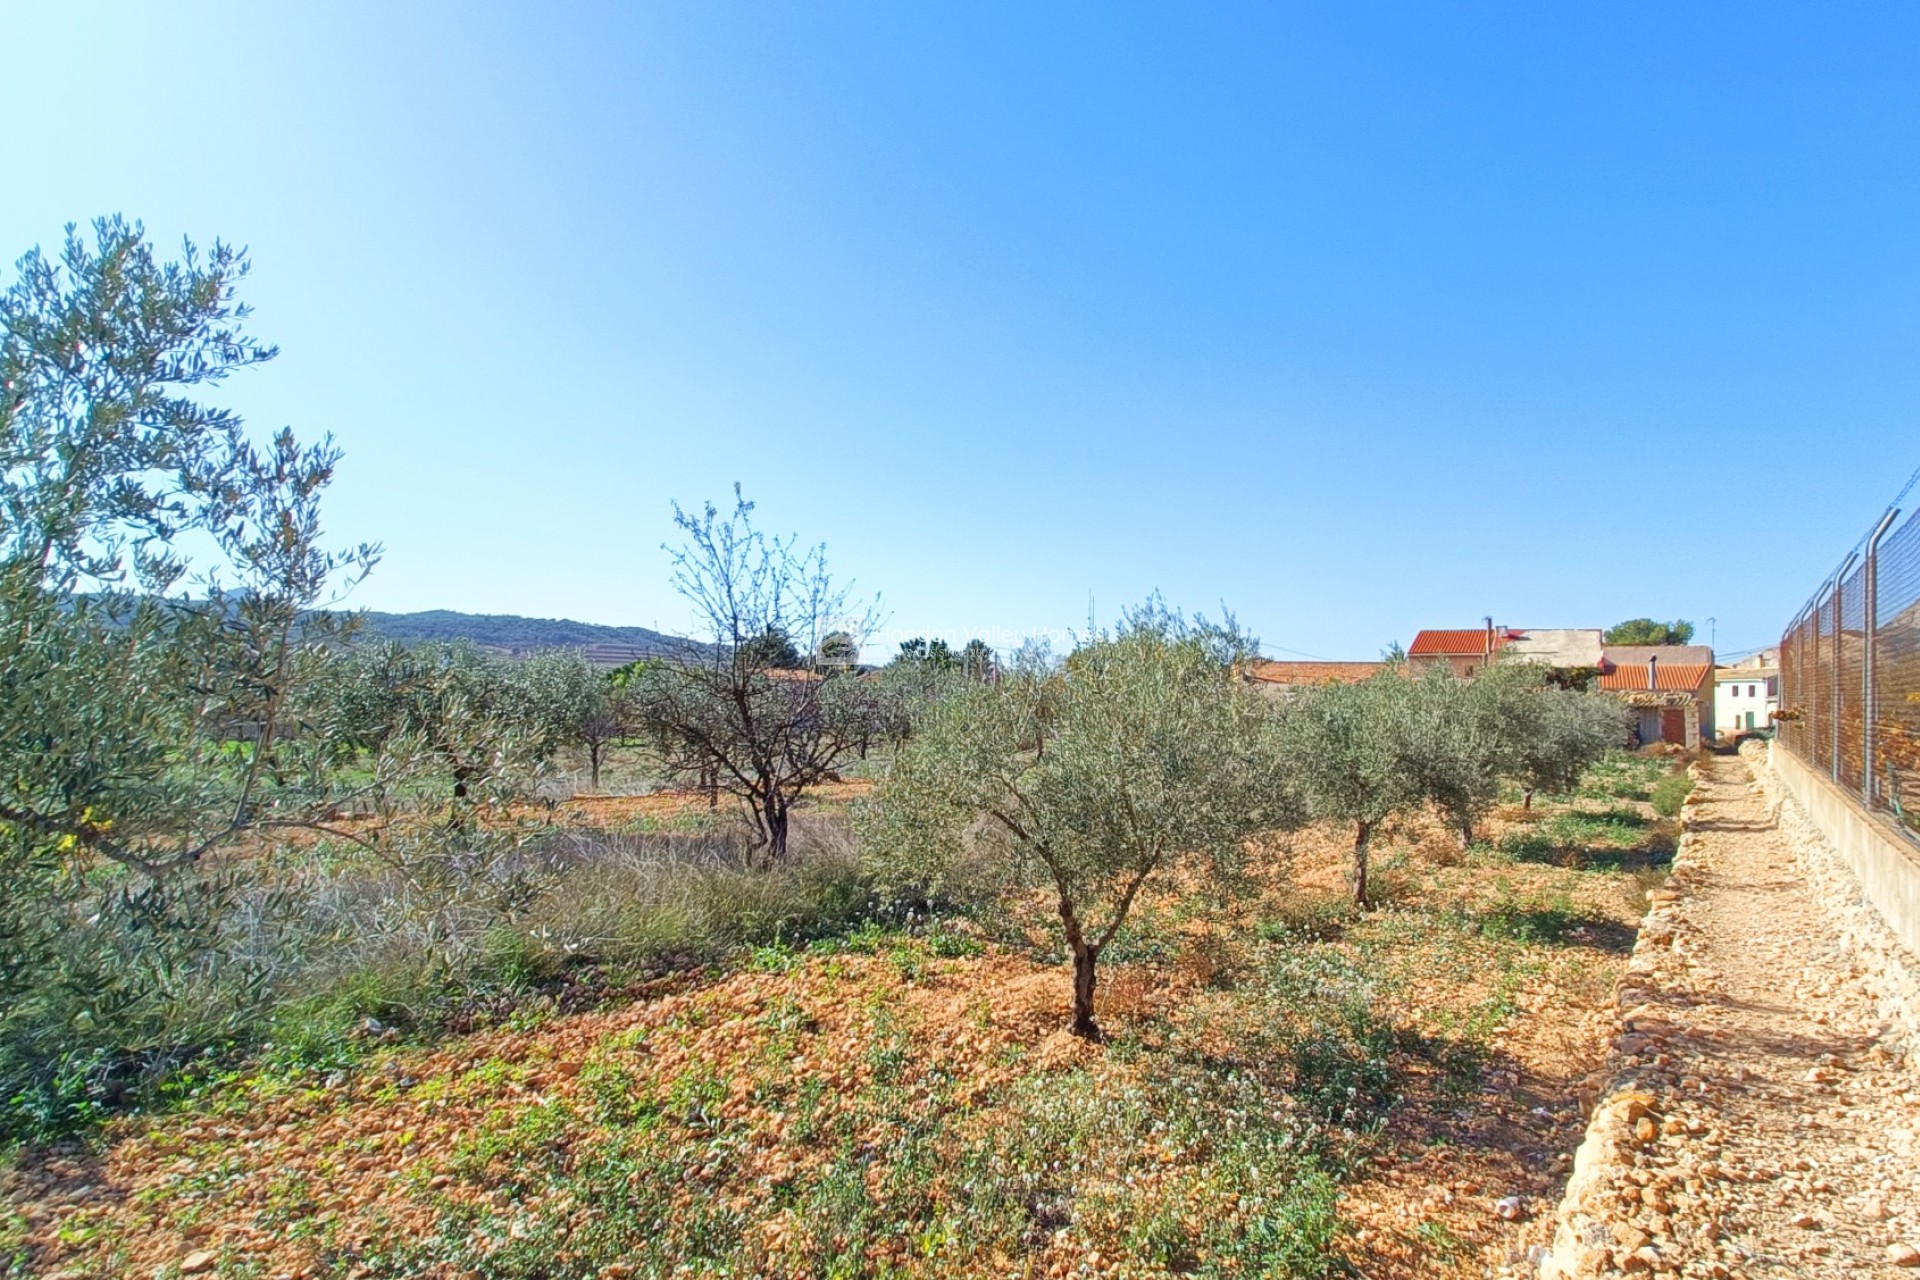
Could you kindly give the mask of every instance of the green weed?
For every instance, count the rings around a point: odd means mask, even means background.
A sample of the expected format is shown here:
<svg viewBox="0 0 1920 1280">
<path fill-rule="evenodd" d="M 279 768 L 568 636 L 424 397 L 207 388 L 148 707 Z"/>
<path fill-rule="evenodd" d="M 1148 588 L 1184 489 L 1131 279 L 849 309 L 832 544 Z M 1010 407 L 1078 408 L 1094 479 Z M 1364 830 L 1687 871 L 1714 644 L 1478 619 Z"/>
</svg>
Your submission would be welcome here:
<svg viewBox="0 0 1920 1280">
<path fill-rule="evenodd" d="M 1649 801 L 1658 814 L 1670 818 L 1678 816 L 1686 799 L 1693 787 L 1693 779 L 1687 772 L 1672 772 L 1659 780 L 1651 789 Z"/>
<path fill-rule="evenodd" d="M 1453 1258 L 1462 1249 L 1462 1241 L 1446 1224 L 1437 1220 L 1423 1220 L 1416 1229 L 1416 1234 L 1424 1246 L 1437 1257 L 1444 1260 Z"/>
<path fill-rule="evenodd" d="M 1344 893 L 1294 897 L 1256 924 L 1254 935 L 1263 942 L 1278 943 L 1337 939 L 1359 912 L 1351 897 Z"/>
</svg>

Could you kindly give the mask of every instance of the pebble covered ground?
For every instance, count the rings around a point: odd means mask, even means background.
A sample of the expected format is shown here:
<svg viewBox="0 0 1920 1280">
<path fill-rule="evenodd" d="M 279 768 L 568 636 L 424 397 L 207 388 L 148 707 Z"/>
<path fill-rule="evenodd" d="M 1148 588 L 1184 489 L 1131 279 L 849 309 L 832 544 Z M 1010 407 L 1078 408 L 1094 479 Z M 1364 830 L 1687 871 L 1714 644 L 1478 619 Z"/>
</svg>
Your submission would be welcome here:
<svg viewBox="0 0 1920 1280">
<path fill-rule="evenodd" d="M 1721 757 L 1701 767 L 1672 884 L 1657 893 L 1620 998 L 1619 1075 L 1590 1128 L 1544 1275 L 1580 1277 L 1646 1273 L 1709 1277 L 1920 1275 L 1920 1074 L 1904 1051 L 1904 1030 L 1883 1015 L 1857 952 L 1842 947 L 1833 904 L 1823 901 L 1809 860 L 1831 852 L 1795 848 L 1747 759 Z"/>
<path fill-rule="evenodd" d="M 1047 1099 L 1161 1097 L 1176 1083 L 1214 1078 L 1271 1040 L 1269 1024 L 1321 990 L 1368 983 L 1367 1026 L 1384 1034 L 1394 1099 L 1356 1145 L 1337 1192 L 1339 1266 L 1374 1280 L 1436 1280 L 1521 1264 L 1546 1234 L 1584 1118 L 1583 1099 L 1611 1039 L 1610 1004 L 1643 901 L 1640 871 L 1498 852 L 1509 834 L 1538 834 L 1552 813 L 1490 815 L 1488 847 L 1467 855 L 1440 828 L 1417 829 L 1381 863 L 1383 907 L 1360 915 L 1345 909 L 1346 832 L 1302 832 L 1259 896 L 1176 921 L 1169 903 L 1146 903 L 1138 937 L 1166 936 L 1166 948 L 1111 965 L 1100 998 L 1116 1043 L 1089 1047 L 1060 1031 L 1066 981 L 1058 963 L 991 944 L 950 950 L 878 934 L 859 949 L 777 950 L 730 967 L 670 975 L 583 1010 L 519 1008 L 505 1022 L 422 1044 L 376 1042 L 356 1069 L 323 1074 L 247 1070 L 189 1105 L 121 1118 L 92 1142 L 32 1153 L 0 1173 L 0 1273 L 95 1278 L 208 1276 L 298 1280 L 502 1274 L 474 1262 L 473 1248 L 589 1231 L 609 1216 L 579 1173 L 635 1141 L 686 1175 L 643 1179 L 673 1227 L 695 1200 L 737 1217 L 743 1257 L 776 1260 L 756 1274 L 816 1275 L 801 1247 L 839 1222 L 794 1208 L 864 1151 L 886 1153 L 868 1172 L 897 1168 L 929 1205 L 957 1204 L 943 1180 L 994 1133 L 1018 1133 L 1054 1114 Z M 994 1267 L 904 1255 L 888 1214 L 911 1216 L 895 1196 L 843 1262 L 855 1274 L 1148 1276 L 1188 1273 L 1126 1249 L 1128 1225 L 1167 1205 L 1200 1228 L 1213 1212 L 1211 1136 L 1177 1148 L 1111 1133 L 1067 1185 L 1086 1190 L 1068 1219 Z M 1618 859 L 1659 857 L 1674 829 L 1645 806 L 1610 796 L 1580 799 L 1587 810 L 1627 813 L 1620 831 L 1643 843 Z M 646 1262 L 587 1269 L 556 1255 L 544 1275 L 646 1275 Z M 1359 1040 L 1337 1039 L 1341 1065 L 1362 1070 Z M 911 1164 L 901 1116 L 926 1122 Z M 1284 1107 L 1286 1062 L 1261 1056 Z"/>
</svg>

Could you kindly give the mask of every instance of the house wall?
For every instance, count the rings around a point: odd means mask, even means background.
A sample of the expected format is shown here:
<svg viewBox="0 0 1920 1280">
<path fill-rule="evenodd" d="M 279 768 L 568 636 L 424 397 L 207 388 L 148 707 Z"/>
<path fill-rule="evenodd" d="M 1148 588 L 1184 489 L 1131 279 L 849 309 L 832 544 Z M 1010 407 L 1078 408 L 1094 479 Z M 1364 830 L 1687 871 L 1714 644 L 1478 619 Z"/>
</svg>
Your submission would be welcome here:
<svg viewBox="0 0 1920 1280">
<path fill-rule="evenodd" d="M 1695 689 L 1683 705 L 1663 707 L 1640 707 L 1634 709 L 1634 721 L 1637 738 L 1642 745 L 1663 741 L 1694 749 L 1713 736 L 1713 705 L 1710 678 Z M 1678 726 L 1672 721 L 1677 712 Z"/>
<path fill-rule="evenodd" d="M 1769 728 L 1772 715 L 1779 707 L 1777 675 L 1752 672 L 1732 679 L 1717 679 L 1714 700 L 1714 715 L 1716 728 L 1732 733 L 1746 729 L 1746 717 L 1751 712 L 1756 730 Z"/>
<path fill-rule="evenodd" d="M 1408 659 L 1409 670 L 1417 676 L 1444 664 L 1456 677 L 1469 678 L 1487 665 L 1483 654 L 1476 653 L 1472 655 L 1426 655 Z"/>
</svg>

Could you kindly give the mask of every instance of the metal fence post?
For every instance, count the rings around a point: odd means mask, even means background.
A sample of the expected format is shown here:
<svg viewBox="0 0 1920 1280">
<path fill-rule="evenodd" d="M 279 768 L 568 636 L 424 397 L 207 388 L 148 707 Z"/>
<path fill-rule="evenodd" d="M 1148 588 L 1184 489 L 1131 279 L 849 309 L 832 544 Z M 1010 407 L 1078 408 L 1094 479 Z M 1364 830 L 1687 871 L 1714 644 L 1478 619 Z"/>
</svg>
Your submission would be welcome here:
<svg viewBox="0 0 1920 1280">
<path fill-rule="evenodd" d="M 1878 594 L 1878 546 L 1899 513 L 1897 507 L 1890 507 L 1868 540 L 1863 578 L 1864 596 L 1863 634 L 1862 715 L 1862 796 L 1869 810 L 1873 810 L 1875 797 L 1875 748 L 1877 699 L 1876 664 Z"/>
<path fill-rule="evenodd" d="M 1791 641 L 1792 671 L 1789 679 L 1785 663 L 1787 645 L 1783 643 L 1782 655 L 1783 667 L 1782 708 L 1795 711 L 1794 717 L 1786 723 L 1785 736 L 1794 749 L 1805 755 L 1810 751 L 1809 725 L 1805 719 L 1809 713 L 1810 699 L 1806 689 L 1805 670 L 1809 658 L 1805 625 L 1815 604 L 1815 600 L 1809 600 L 1795 617 L 1785 639 Z"/>
<path fill-rule="evenodd" d="M 1820 642 L 1821 619 L 1827 585 L 1824 581 L 1817 590 L 1808 614 L 1809 638 L 1811 651 L 1806 667 L 1807 700 L 1806 705 L 1807 725 L 1802 736 L 1808 764 L 1816 768 L 1819 763 L 1818 707 L 1817 686 L 1821 647 Z"/>
<path fill-rule="evenodd" d="M 1851 552 L 1835 573 L 1832 597 L 1833 621 L 1833 639 L 1831 659 L 1831 708 L 1832 722 L 1830 772 L 1832 780 L 1837 784 L 1840 779 L 1843 699 L 1841 662 L 1844 620 L 1843 613 L 1844 585 L 1847 572 L 1858 557 L 1858 552 Z"/>
<path fill-rule="evenodd" d="M 1814 601 L 1809 600 L 1796 615 L 1784 634 L 1781 649 L 1782 678 L 1781 709 L 1794 712 L 1793 716 L 1784 720 L 1776 732 L 1796 750 L 1804 754 L 1809 740 L 1804 722 L 1806 714 L 1806 695 L 1804 691 L 1804 667 L 1806 659 L 1806 638 L 1803 629 Z"/>
</svg>

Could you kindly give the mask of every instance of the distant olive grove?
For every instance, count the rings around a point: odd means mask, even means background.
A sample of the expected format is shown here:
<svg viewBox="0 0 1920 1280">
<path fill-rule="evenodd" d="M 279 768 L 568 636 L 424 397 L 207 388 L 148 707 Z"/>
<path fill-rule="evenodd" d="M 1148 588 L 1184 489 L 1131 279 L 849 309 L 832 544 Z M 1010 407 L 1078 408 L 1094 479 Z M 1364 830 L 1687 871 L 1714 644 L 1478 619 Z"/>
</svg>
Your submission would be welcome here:
<svg viewBox="0 0 1920 1280">
<path fill-rule="evenodd" d="M 433 1025 L 484 992 L 518 989 L 578 965 L 645 971 L 951 901 L 1044 897 L 1057 917 L 1074 1032 L 1095 1037 L 1099 961 L 1148 898 L 1222 886 L 1268 835 L 1324 820 L 1352 833 L 1352 895 L 1366 905 L 1372 841 L 1398 817 L 1433 810 L 1467 842 L 1504 787 L 1562 792 L 1626 734 L 1621 709 L 1607 698 L 1548 688 L 1533 668 L 1501 664 L 1473 682 L 1389 672 L 1275 701 L 1242 677 L 1258 646 L 1230 620 L 1210 624 L 1151 601 L 1063 655 L 914 640 L 883 664 L 861 666 L 857 636 L 878 612 L 831 573 L 823 548 L 763 532 L 747 499 L 675 511 L 669 573 L 703 626 L 684 653 L 602 673 L 568 650 L 508 662 L 463 642 L 403 644 L 358 635 L 344 596 L 380 560 L 377 546 L 335 544 L 320 518 L 339 450 L 285 431 L 258 443 L 216 398 L 224 381 L 276 354 L 247 331 L 247 255 L 222 243 L 164 258 L 137 225 L 110 218 L 22 259 L 0 309 L 0 848 L 0 1129 L 16 1138 L 71 1130 L 176 1078 L 258 1051 L 321 1065 L 349 1055 L 352 1028 Z M 580 760 L 594 789 L 611 750 L 640 752 L 657 778 L 704 794 L 711 823 L 655 836 L 571 829 L 542 799 L 556 760 Z M 855 823 L 806 828 L 807 798 L 859 768 L 879 779 Z"/>
</svg>

